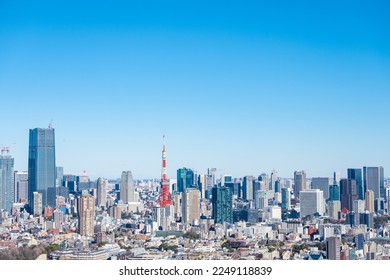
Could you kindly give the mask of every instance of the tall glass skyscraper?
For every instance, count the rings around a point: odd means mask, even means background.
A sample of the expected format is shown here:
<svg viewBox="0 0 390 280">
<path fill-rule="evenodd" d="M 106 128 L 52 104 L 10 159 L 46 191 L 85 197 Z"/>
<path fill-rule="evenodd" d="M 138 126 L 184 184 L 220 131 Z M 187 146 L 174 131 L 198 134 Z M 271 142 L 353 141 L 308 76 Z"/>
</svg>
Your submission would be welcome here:
<svg viewBox="0 0 390 280">
<path fill-rule="evenodd" d="M 42 208 L 48 205 L 52 207 L 56 207 L 56 175 L 55 152 L 55 133 L 53 128 L 49 128 L 45 129 L 41 128 L 37 128 L 29 130 L 29 159 L 28 164 L 29 198 L 29 206 L 34 209 L 34 192 L 42 194 Z M 32 208 L 31 214 L 35 212 Z"/>
<path fill-rule="evenodd" d="M 191 188 L 196 186 L 196 176 L 193 170 L 184 167 L 177 170 L 177 191 L 180 192 L 185 192 L 186 187 L 187 188 Z"/>
<path fill-rule="evenodd" d="M 381 166 L 377 167 L 363 167 L 363 177 L 364 189 L 365 191 L 370 190 L 374 191 L 374 195 L 375 199 L 383 198 L 387 197 L 386 196 L 384 185 L 384 168 Z"/>
<path fill-rule="evenodd" d="M 232 193 L 230 188 L 226 187 L 214 187 L 212 190 L 212 216 L 215 221 L 215 223 L 217 223 L 221 224 L 225 222 L 232 223 L 233 221 L 233 212 Z"/>
<path fill-rule="evenodd" d="M 2 150 L 2 154 L 0 156 L 0 209 L 4 209 L 9 211 L 12 209 L 12 205 L 14 201 L 13 187 L 14 187 L 13 183 L 13 179 L 14 159 L 9 155 L 5 155 Z"/>
<path fill-rule="evenodd" d="M 364 196 L 365 192 L 363 184 L 362 174 L 362 170 L 359 168 L 349 168 L 348 170 L 347 168 L 348 179 L 351 180 L 355 180 L 357 189 L 358 199 L 363 200 L 364 200 Z"/>
</svg>

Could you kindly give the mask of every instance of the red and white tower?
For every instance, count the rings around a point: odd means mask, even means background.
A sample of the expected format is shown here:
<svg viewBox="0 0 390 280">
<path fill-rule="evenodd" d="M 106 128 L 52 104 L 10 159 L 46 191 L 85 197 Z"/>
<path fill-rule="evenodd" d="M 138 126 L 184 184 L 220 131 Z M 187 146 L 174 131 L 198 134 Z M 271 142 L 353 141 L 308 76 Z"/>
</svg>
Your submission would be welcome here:
<svg viewBox="0 0 390 280">
<path fill-rule="evenodd" d="M 159 196 L 159 203 L 160 207 L 164 207 L 168 205 L 173 205 L 169 191 L 169 182 L 167 177 L 166 160 L 166 153 L 165 144 L 163 145 L 162 154 L 162 171 L 161 186 Z M 165 138 L 165 134 L 163 137 Z"/>
</svg>

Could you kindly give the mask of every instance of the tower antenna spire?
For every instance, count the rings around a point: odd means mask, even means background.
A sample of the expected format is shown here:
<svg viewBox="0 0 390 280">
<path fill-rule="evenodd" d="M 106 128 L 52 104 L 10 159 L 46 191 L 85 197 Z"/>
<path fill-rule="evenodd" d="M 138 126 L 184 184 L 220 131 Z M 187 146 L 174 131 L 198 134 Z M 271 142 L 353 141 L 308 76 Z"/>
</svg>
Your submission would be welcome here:
<svg viewBox="0 0 390 280">
<path fill-rule="evenodd" d="M 162 208 L 168 205 L 172 205 L 172 202 L 171 197 L 169 191 L 169 182 L 167 177 L 166 160 L 166 155 L 165 138 L 165 134 L 163 134 L 163 140 L 162 159 L 162 171 L 161 186 L 159 196 L 159 204 Z"/>
</svg>

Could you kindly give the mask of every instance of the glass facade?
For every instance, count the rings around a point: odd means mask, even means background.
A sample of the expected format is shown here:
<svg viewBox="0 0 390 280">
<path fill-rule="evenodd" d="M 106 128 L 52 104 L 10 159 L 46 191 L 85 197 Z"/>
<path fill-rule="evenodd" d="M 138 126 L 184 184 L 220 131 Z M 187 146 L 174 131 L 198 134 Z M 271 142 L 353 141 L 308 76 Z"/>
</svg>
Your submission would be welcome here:
<svg viewBox="0 0 390 280">
<path fill-rule="evenodd" d="M 48 205 L 52 207 L 56 207 L 56 193 L 57 195 L 56 181 L 55 146 L 55 134 L 53 128 L 44 129 L 40 128 L 33 129 L 30 129 L 29 136 L 29 159 L 28 163 L 29 185 L 29 204 L 33 207 L 32 200 L 33 202 L 33 193 L 37 192 L 42 194 L 42 203 L 43 207 Z"/>
<path fill-rule="evenodd" d="M 186 168 L 182 168 L 177 170 L 177 188 L 178 192 L 184 192 L 186 188 L 190 188 L 196 186 L 196 181 L 197 183 L 196 176 L 193 170 Z"/>
<path fill-rule="evenodd" d="M 364 200 L 364 196 L 365 192 L 363 184 L 362 175 L 362 170 L 358 168 L 349 168 L 347 171 L 349 180 L 355 180 L 356 182 L 358 198 L 361 200 Z"/>
<path fill-rule="evenodd" d="M 224 187 L 214 187 L 212 190 L 212 216 L 215 221 L 215 223 L 221 224 L 225 222 L 232 223 L 233 221 L 233 212 L 232 193 L 230 188 Z"/>
<path fill-rule="evenodd" d="M 9 211 L 12 209 L 12 205 L 14 201 L 14 195 L 13 191 L 14 187 L 13 178 L 14 160 L 11 156 L 5 155 L 0 155 L 0 209 L 4 209 Z"/>
</svg>

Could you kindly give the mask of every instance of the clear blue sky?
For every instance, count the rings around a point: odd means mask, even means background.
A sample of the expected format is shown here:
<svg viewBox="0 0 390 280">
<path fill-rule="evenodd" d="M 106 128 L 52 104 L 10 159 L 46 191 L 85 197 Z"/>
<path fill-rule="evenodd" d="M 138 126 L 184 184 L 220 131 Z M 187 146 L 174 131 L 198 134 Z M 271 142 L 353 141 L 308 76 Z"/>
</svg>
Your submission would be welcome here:
<svg viewBox="0 0 390 280">
<path fill-rule="evenodd" d="M 107 1 L 11 1 L 1 0 L 0 9 L 0 146 L 11 146 L 16 169 L 27 170 L 28 128 L 47 127 L 52 119 L 56 131 L 57 165 L 64 166 L 65 172 L 79 174 L 86 170 L 91 177 L 119 178 L 122 170 L 132 170 L 135 178 L 160 177 L 162 134 L 166 134 L 169 177 L 174 177 L 177 168 L 185 166 L 205 173 L 208 166 L 236 176 L 255 175 L 276 169 L 282 177 L 292 177 L 294 170 L 305 169 L 309 176 L 331 176 L 333 171 L 340 171 L 344 176 L 348 167 L 383 165 L 386 177 L 390 168 L 390 1 Z"/>
</svg>

